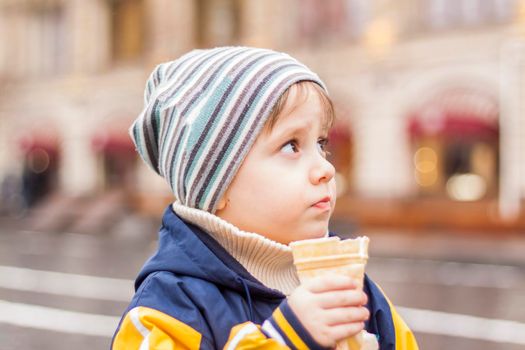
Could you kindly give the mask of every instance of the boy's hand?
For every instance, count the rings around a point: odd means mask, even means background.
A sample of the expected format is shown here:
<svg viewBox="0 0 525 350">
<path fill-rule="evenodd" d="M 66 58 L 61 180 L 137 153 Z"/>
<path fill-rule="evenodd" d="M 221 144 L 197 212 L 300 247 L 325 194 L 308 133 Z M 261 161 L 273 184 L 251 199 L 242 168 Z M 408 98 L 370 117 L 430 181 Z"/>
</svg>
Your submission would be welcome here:
<svg viewBox="0 0 525 350">
<path fill-rule="evenodd" d="M 299 286 L 288 298 L 288 303 L 303 325 L 318 344 L 328 347 L 334 347 L 338 341 L 355 335 L 364 329 L 364 323 L 369 317 L 369 312 L 364 306 L 367 302 L 367 295 L 362 291 L 357 289 L 356 283 L 352 278 L 342 275 L 330 275 L 326 276 L 315 277 Z"/>
</svg>

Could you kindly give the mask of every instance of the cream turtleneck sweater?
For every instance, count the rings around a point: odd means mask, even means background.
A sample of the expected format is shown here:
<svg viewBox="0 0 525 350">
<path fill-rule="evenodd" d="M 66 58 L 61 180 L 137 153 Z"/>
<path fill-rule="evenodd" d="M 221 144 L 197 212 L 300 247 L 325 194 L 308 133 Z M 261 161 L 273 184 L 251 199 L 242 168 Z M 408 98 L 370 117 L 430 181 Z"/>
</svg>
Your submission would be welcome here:
<svg viewBox="0 0 525 350">
<path fill-rule="evenodd" d="M 209 234 L 253 276 L 267 287 L 278 290 L 287 296 L 299 285 L 298 275 L 294 266 L 291 249 L 286 245 L 276 242 L 256 233 L 242 231 L 230 223 L 217 216 L 205 211 L 188 207 L 176 202 L 172 204 L 174 212 L 184 220 L 201 228 Z"/>
</svg>

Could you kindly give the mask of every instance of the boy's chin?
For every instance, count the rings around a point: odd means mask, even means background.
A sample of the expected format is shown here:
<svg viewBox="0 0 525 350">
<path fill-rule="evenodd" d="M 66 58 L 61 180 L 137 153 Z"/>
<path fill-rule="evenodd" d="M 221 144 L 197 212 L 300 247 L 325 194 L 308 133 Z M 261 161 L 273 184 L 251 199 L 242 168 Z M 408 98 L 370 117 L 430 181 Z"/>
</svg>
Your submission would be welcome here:
<svg viewBox="0 0 525 350">
<path fill-rule="evenodd" d="M 292 242 L 296 241 L 300 241 L 310 239 L 316 239 L 328 237 L 329 232 L 327 224 L 317 225 L 310 223 L 305 227 L 297 226 L 288 228 L 287 230 L 279 233 L 272 236 L 266 235 L 266 237 L 283 244 L 287 245 Z"/>
<path fill-rule="evenodd" d="M 313 231 L 305 232 L 302 234 L 297 236 L 294 240 L 297 241 L 305 240 L 310 239 L 316 239 L 328 237 L 329 232 L 327 228 L 317 230 Z"/>
</svg>

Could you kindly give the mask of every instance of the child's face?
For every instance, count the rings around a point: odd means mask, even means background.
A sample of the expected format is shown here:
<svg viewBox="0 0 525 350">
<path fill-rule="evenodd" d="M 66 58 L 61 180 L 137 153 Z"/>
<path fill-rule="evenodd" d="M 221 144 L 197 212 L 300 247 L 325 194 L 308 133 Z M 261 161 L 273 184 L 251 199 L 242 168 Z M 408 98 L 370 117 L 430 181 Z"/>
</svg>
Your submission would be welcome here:
<svg viewBox="0 0 525 350">
<path fill-rule="evenodd" d="M 335 168 L 325 159 L 324 144 L 328 132 L 322 102 L 311 84 L 304 84 L 304 89 L 298 89 L 296 85 L 290 87 L 289 97 L 272 130 L 261 132 L 245 159 L 230 186 L 219 204 L 216 215 L 230 222 L 242 230 L 257 233 L 284 244 L 299 240 L 323 237 L 327 233 L 329 219 L 335 207 Z"/>
</svg>

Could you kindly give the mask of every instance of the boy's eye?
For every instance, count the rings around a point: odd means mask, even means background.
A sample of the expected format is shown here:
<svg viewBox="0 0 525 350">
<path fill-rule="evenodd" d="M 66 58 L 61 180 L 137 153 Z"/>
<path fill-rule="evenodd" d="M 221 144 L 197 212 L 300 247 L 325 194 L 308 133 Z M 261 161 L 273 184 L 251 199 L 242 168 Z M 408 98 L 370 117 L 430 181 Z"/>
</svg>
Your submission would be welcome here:
<svg viewBox="0 0 525 350">
<path fill-rule="evenodd" d="M 327 138 L 320 138 L 317 143 L 319 150 L 321 154 L 326 157 L 327 156 L 330 154 L 327 150 L 328 140 Z"/>
<path fill-rule="evenodd" d="M 295 153 L 299 152 L 298 145 L 296 140 L 291 140 L 289 141 L 281 147 L 281 151 L 282 151 L 285 153 Z"/>
</svg>

